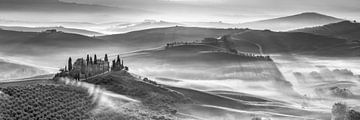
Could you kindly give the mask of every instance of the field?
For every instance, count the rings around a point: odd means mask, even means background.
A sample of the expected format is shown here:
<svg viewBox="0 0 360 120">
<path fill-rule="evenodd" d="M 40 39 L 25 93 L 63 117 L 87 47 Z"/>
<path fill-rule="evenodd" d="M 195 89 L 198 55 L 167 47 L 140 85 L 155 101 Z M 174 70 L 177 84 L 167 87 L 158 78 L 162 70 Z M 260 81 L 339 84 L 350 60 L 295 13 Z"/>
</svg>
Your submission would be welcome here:
<svg viewBox="0 0 360 120">
<path fill-rule="evenodd" d="M 9 86 L 0 88 L 0 119 L 9 120 L 61 120 L 68 119 L 77 120 L 90 119 L 91 117 L 90 111 L 94 105 L 91 100 L 92 100 L 88 93 L 85 89 L 71 86 L 58 84 L 56 85 L 34 84 L 25 86 Z"/>
</svg>

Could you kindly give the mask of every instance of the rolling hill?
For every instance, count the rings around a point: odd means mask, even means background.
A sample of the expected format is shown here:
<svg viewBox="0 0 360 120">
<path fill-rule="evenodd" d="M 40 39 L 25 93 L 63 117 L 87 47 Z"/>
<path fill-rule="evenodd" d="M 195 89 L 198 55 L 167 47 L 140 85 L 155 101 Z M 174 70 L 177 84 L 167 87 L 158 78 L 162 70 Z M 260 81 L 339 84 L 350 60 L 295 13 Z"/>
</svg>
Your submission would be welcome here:
<svg viewBox="0 0 360 120">
<path fill-rule="evenodd" d="M 48 54 L 74 49 L 82 49 L 90 47 L 95 47 L 108 46 L 107 42 L 103 40 L 76 34 L 67 33 L 56 31 L 50 32 L 52 31 L 44 32 L 23 32 L 4 30 L 0 30 L 0 43 L 1 48 L 0 49 L 3 54 L 26 54 L 24 55 Z"/>
<path fill-rule="evenodd" d="M 186 82 L 187 80 L 197 82 L 216 81 L 224 83 L 236 81 L 245 83 L 243 87 L 246 87 L 247 83 L 252 84 L 252 82 L 260 82 L 272 86 L 269 88 L 276 88 L 274 91 L 286 90 L 288 92 L 280 92 L 280 94 L 295 96 L 298 94 L 292 89 L 292 84 L 285 80 L 274 62 L 270 59 L 265 57 L 261 57 L 239 53 L 238 54 L 227 52 L 223 47 L 219 47 L 197 43 L 195 44 L 187 44 L 142 51 L 124 55 L 123 59 L 132 70 L 135 73 L 148 76 L 154 78 L 176 79 L 183 80 L 179 82 L 185 84 L 183 87 L 197 88 L 200 89 L 207 88 L 207 86 L 197 85 L 191 86 L 193 85 L 186 86 Z M 268 89 L 260 85 L 260 86 L 252 88 L 254 91 L 261 89 Z M 240 87 L 235 87 L 232 89 L 237 89 Z"/>
<path fill-rule="evenodd" d="M 183 24 L 170 22 L 164 21 L 146 20 L 145 21 L 136 23 L 125 23 L 116 25 L 106 29 L 108 31 L 119 33 L 124 33 L 129 32 L 142 30 L 154 28 L 170 27 L 175 26 L 181 25 Z"/>
<path fill-rule="evenodd" d="M 242 46 L 244 42 L 249 42 L 253 44 L 255 44 L 261 47 L 263 53 L 267 54 L 278 53 L 298 53 L 315 51 L 324 48 L 328 48 L 343 44 L 346 44 L 346 40 L 324 36 L 305 33 L 278 32 L 274 32 L 266 30 L 260 31 L 262 30 L 248 30 L 248 31 L 237 34 L 233 34 L 231 38 L 231 42 L 233 43 L 234 48 L 241 49 L 243 48 L 237 46 Z"/>
<path fill-rule="evenodd" d="M 56 30 L 68 33 L 72 33 L 77 34 L 88 36 L 99 36 L 103 34 L 101 33 L 87 30 L 72 28 L 68 28 L 60 26 L 58 27 L 30 27 L 14 26 L 0 26 L 1 29 L 6 30 L 16 31 L 31 32 L 41 32 L 52 29 L 56 29 Z"/>
<path fill-rule="evenodd" d="M 82 4 L 71 2 L 66 2 L 59 0 L 0 0 L 0 10 L 5 11 L 13 11 L 15 10 L 19 12 L 41 12 L 45 11 L 51 13 L 67 12 L 70 13 L 86 13 L 90 12 L 95 13 L 103 13 L 105 12 L 110 13 L 127 14 L 144 12 L 146 11 L 128 8 L 124 8 L 105 6 L 100 5 Z"/>
<path fill-rule="evenodd" d="M 191 27 L 187 27 L 175 26 L 177 27 L 157 28 L 144 30 L 131 32 L 122 34 L 118 34 L 96 37 L 98 38 L 106 40 L 113 43 L 113 44 L 117 44 L 122 47 L 132 49 L 130 50 L 145 49 L 152 48 L 161 46 L 167 44 L 165 43 L 178 42 L 190 42 L 198 40 L 203 40 L 204 38 L 211 37 L 219 37 L 224 35 L 236 33 L 244 31 L 244 29 L 223 29 L 203 28 Z"/>
<path fill-rule="evenodd" d="M 199 27 L 212 28 L 233 28 L 237 27 L 237 24 L 227 23 L 220 21 L 218 22 L 184 22 L 183 24 L 187 26 Z"/>
<path fill-rule="evenodd" d="M 341 21 L 343 22 L 334 23 L 316 27 L 312 27 L 308 28 L 299 29 L 291 31 L 292 32 L 299 32 L 310 33 L 314 34 L 327 36 L 336 37 L 344 39 L 353 40 L 360 40 L 360 23 L 358 23 L 347 21 Z"/>
<path fill-rule="evenodd" d="M 30 77 L 47 73 L 47 72 L 38 68 L 30 66 L 25 65 L 17 64 L 0 59 L 0 82 L 9 81 L 9 79 L 16 79 Z"/>
<path fill-rule="evenodd" d="M 328 24 L 343 21 L 343 19 L 341 19 L 321 14 L 317 13 L 309 12 L 305 12 L 307 13 L 303 13 L 295 15 L 277 18 L 252 22 L 244 23 L 242 23 L 238 26 L 245 28 L 258 29 L 265 30 L 263 29 L 268 29 L 276 31 L 284 31 L 302 28 L 306 27 L 310 27 Z"/>
</svg>

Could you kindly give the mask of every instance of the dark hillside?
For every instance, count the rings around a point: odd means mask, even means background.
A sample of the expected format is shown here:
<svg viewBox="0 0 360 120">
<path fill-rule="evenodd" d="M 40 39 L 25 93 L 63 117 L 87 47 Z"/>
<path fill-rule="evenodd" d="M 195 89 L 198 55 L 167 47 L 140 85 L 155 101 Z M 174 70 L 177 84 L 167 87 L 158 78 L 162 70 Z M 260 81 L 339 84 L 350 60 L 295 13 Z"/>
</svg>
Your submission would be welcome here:
<svg viewBox="0 0 360 120">
<path fill-rule="evenodd" d="M 344 39 L 353 40 L 360 40 L 360 23 L 358 23 L 347 21 L 343 21 L 341 22 L 329 24 L 322 26 L 306 28 L 290 31 L 293 32 L 299 32 L 310 33 L 314 34 L 327 36 L 336 37 Z"/>
<path fill-rule="evenodd" d="M 136 98 L 140 99 L 145 103 L 151 106 L 158 106 L 154 108 L 158 108 L 161 109 L 161 107 L 168 105 L 172 105 L 176 103 L 186 103 L 190 101 L 184 96 L 183 95 L 173 91 L 160 85 L 157 85 L 145 82 L 138 78 L 136 78 L 129 73 L 125 71 L 119 71 L 117 72 L 111 72 L 107 74 L 96 77 L 85 81 L 86 82 L 101 86 L 107 90 L 120 94 L 127 95 Z"/>
<path fill-rule="evenodd" d="M 341 39 L 328 37 L 324 36 L 316 35 L 305 33 L 295 33 L 283 32 L 261 31 L 255 30 L 252 30 L 238 34 L 232 36 L 232 41 L 236 46 L 236 44 L 240 44 L 245 41 L 249 41 L 260 46 L 261 46 L 263 53 L 299 53 L 307 51 L 314 51 L 322 48 L 335 46 L 341 44 L 345 44 L 347 40 Z"/>
<path fill-rule="evenodd" d="M 44 55 L 52 53 L 58 53 L 64 51 L 68 51 L 72 49 L 79 50 L 88 48 L 92 47 L 93 48 L 100 47 L 109 46 L 108 42 L 103 40 L 76 34 L 66 33 L 58 31 L 49 31 L 37 33 L 38 32 L 21 32 L 4 30 L 0 30 L 0 49 L 3 54 L 14 54 L 37 55 Z"/>
<path fill-rule="evenodd" d="M 315 26 L 323 25 L 331 23 L 334 23 L 339 22 L 344 20 L 342 19 L 341 19 L 326 15 L 318 13 L 311 12 L 307 12 L 305 13 L 304 13 L 288 16 L 271 19 L 258 21 L 245 23 L 240 24 L 240 27 L 244 27 L 254 29 L 268 29 L 276 31 L 285 31 L 289 30 Z"/>
<path fill-rule="evenodd" d="M 175 26 L 177 27 L 159 28 L 151 29 L 131 32 L 123 34 L 119 34 L 97 37 L 105 40 L 110 41 L 115 44 L 119 44 L 120 46 L 127 47 L 133 50 L 138 49 L 142 49 L 158 47 L 163 45 L 167 43 L 176 42 L 191 42 L 197 40 L 203 40 L 204 38 L 211 37 L 216 37 L 214 38 L 220 37 L 224 35 L 236 33 L 244 31 L 244 29 L 221 29 L 203 28 L 189 27 L 185 27 Z"/>
</svg>

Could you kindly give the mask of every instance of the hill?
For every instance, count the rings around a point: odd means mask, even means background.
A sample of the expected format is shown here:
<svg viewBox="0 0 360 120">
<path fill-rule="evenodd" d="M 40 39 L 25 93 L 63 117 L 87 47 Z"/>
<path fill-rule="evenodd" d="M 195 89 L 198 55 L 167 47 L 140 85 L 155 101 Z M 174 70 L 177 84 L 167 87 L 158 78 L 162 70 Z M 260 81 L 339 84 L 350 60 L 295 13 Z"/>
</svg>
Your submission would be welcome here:
<svg viewBox="0 0 360 120">
<path fill-rule="evenodd" d="M 13 63 L 3 60 L 0 59 L 0 82 L 7 82 L 12 80 L 10 79 L 15 79 L 31 77 L 43 74 L 46 74 L 47 72 L 38 68 L 30 66 L 18 64 Z"/>
<path fill-rule="evenodd" d="M 281 117 L 298 118 L 306 117 L 317 118 L 328 118 L 329 115 L 325 113 L 321 113 L 314 111 L 310 111 L 302 110 L 288 106 L 275 100 L 257 101 L 257 99 L 262 99 L 260 96 L 244 95 L 244 97 L 249 97 L 248 101 L 244 101 L 240 99 L 237 99 L 215 94 L 208 92 L 199 91 L 191 89 L 170 86 L 158 84 L 157 83 L 144 81 L 125 71 L 115 71 L 106 73 L 84 81 L 90 83 L 99 87 L 120 95 L 124 95 L 132 98 L 141 101 L 142 105 L 149 107 L 151 111 L 146 113 L 142 113 L 148 109 L 144 107 L 140 109 L 133 106 L 129 106 L 129 104 L 119 106 L 115 105 L 112 109 L 118 112 L 119 115 L 123 115 L 123 117 L 129 117 L 141 119 L 145 117 L 149 118 L 150 117 L 165 116 L 162 118 L 170 118 L 175 119 L 183 113 L 196 116 L 197 117 L 204 117 L 199 113 L 204 112 L 213 113 L 214 110 L 218 110 L 221 117 L 228 117 L 233 115 L 244 116 L 255 113 L 261 115 L 271 116 L 273 118 Z M 229 109 L 244 111 L 245 112 L 231 112 L 226 110 Z M 255 111 L 264 111 L 265 113 L 260 112 L 258 113 Z M 122 111 L 122 109 L 127 109 L 127 111 Z M 111 109 L 105 111 L 107 112 L 111 111 Z M 198 112 L 189 112 L 195 110 Z M 131 104 L 139 104 L 134 102 Z M 207 106 L 215 106 L 211 107 L 207 108 Z M 107 117 L 113 118 L 113 116 L 109 116 Z"/>
<path fill-rule="evenodd" d="M 39 32 L 23 32 L 4 30 L 0 30 L 0 43 L 1 48 L 0 49 L 3 54 L 23 54 L 34 55 L 38 54 L 42 55 L 73 49 L 82 49 L 90 47 L 99 47 L 103 46 L 108 45 L 106 41 L 103 40 L 76 34 L 67 33 L 56 31 L 48 31 L 37 33 Z"/>
<path fill-rule="evenodd" d="M 341 21 L 343 22 L 334 23 L 316 27 L 312 27 L 300 29 L 294 30 L 290 32 L 299 32 L 310 33 L 314 34 L 327 36 L 336 37 L 344 39 L 353 40 L 360 40 L 360 23 L 356 23 L 348 21 Z"/>
<path fill-rule="evenodd" d="M 156 28 L 169 27 L 181 25 L 183 24 L 170 22 L 164 21 L 146 20 L 145 21 L 136 23 L 125 23 L 116 25 L 106 29 L 108 31 L 119 33 L 124 33 L 133 31 L 137 31 L 142 30 Z"/>
<path fill-rule="evenodd" d="M 220 21 L 218 22 L 184 22 L 183 24 L 187 26 L 201 27 L 210 28 L 233 28 L 237 27 L 237 24 L 227 23 Z"/>
<path fill-rule="evenodd" d="M 268 119 L 285 119 L 289 120 L 316 119 L 329 119 L 331 114 L 315 111 L 305 110 L 291 107 L 288 105 L 280 103 L 277 101 L 266 101 L 268 102 L 260 101 L 256 101 L 256 99 L 260 99 L 262 97 L 255 97 L 248 101 L 241 100 L 221 95 L 214 94 L 209 92 L 199 91 L 191 89 L 188 89 L 170 86 L 169 88 L 177 91 L 181 93 L 190 98 L 198 104 L 183 105 L 179 107 L 179 112 L 201 118 L 211 118 L 211 120 L 222 119 L 232 119 L 236 118 L 249 119 L 254 119 L 253 116 L 263 116 Z M 252 95 L 246 95 L 243 97 L 248 97 Z"/>
<path fill-rule="evenodd" d="M 175 26 L 177 27 L 157 28 L 144 30 L 131 32 L 122 34 L 118 34 L 96 37 L 98 38 L 106 40 L 123 47 L 128 48 L 133 50 L 144 49 L 152 48 L 161 46 L 167 43 L 176 42 L 186 42 L 198 40 L 201 40 L 208 37 L 219 37 L 223 35 L 237 33 L 245 30 L 241 29 L 221 29 L 205 28 L 189 27 L 185 27 Z"/>
<path fill-rule="evenodd" d="M 268 88 L 277 88 L 273 90 L 286 95 L 292 95 L 296 96 L 297 94 L 292 88 L 292 84 L 284 79 L 283 76 L 273 61 L 267 57 L 244 53 L 238 53 L 228 52 L 226 48 L 199 43 L 193 43 L 189 44 L 179 45 L 150 50 L 140 51 L 129 54 L 124 54 L 123 59 L 132 70 L 136 73 L 154 78 L 177 79 L 181 82 L 170 82 L 169 84 L 183 83 L 186 87 L 203 89 L 206 88 L 218 88 L 211 85 L 213 84 L 203 85 L 200 83 L 210 81 L 215 82 L 226 83 L 230 82 L 231 85 L 227 86 L 228 85 L 223 86 L 219 85 L 220 88 L 224 87 L 226 88 L 239 89 L 238 83 L 233 85 L 231 82 L 240 82 L 244 83 L 242 87 L 247 88 L 247 84 L 253 84 L 253 82 L 261 82 L 270 86 L 265 87 L 260 85 L 259 87 L 248 88 L 254 91 L 267 89 Z M 194 82 L 187 83 L 187 81 L 192 81 Z M 283 91 L 286 88 L 287 92 Z"/>
<path fill-rule="evenodd" d="M 262 20 L 253 22 L 243 23 L 238 26 L 245 28 L 258 29 L 268 29 L 276 31 L 284 31 L 302 28 L 322 25 L 343 21 L 343 19 L 341 19 L 321 14 L 317 13 L 309 12 L 305 12 L 307 13 L 303 13 L 284 17 L 274 18 L 275 19 Z"/>
<path fill-rule="evenodd" d="M 329 48 L 333 47 L 337 45 L 346 44 L 346 40 L 318 35 L 316 35 L 305 33 L 280 32 L 274 32 L 266 30 L 263 31 L 259 30 L 248 30 L 248 31 L 237 34 L 232 35 L 231 39 L 231 43 L 232 41 L 234 47 L 238 49 L 243 49 L 240 47 L 236 47 L 243 45 L 244 42 L 250 42 L 250 43 L 258 45 L 262 52 L 266 54 L 279 53 L 298 53 L 315 51 L 324 48 Z"/>
<path fill-rule="evenodd" d="M 73 28 L 69 28 L 58 26 L 60 27 L 29 27 L 13 26 L 0 26 L 1 29 L 6 30 L 16 31 L 33 32 L 41 32 L 52 29 L 57 29 L 55 30 L 61 31 L 67 33 L 71 33 L 83 35 L 88 36 L 97 36 L 102 35 L 102 33 L 86 30 Z"/>
<path fill-rule="evenodd" d="M 85 82 L 95 85 L 101 88 L 112 92 L 118 95 L 123 95 L 141 101 L 141 103 L 137 102 L 132 102 L 137 106 L 131 105 L 133 106 L 125 105 L 116 106 L 117 103 L 112 103 L 116 105 L 110 107 L 113 109 L 105 109 L 105 111 L 101 111 L 104 115 L 108 115 L 112 112 L 117 113 L 106 117 L 113 118 L 116 116 L 122 115 L 122 117 L 126 116 L 130 118 L 138 120 L 151 118 L 154 119 L 161 119 L 160 116 L 164 119 L 173 118 L 177 111 L 175 107 L 176 104 L 186 104 L 191 103 L 191 100 L 182 94 L 178 92 L 172 90 L 162 85 L 157 84 L 144 81 L 125 71 L 114 71 L 98 76 L 93 78 L 85 80 Z"/>
<path fill-rule="evenodd" d="M 86 4 L 82 4 L 71 2 L 66 2 L 59 0 L 0 0 L 0 10 L 5 11 L 27 12 L 41 12 L 45 11 L 49 13 L 59 13 L 63 12 L 70 13 L 85 13 L 89 12 L 94 13 L 105 13 L 103 12 L 112 13 L 124 14 L 145 12 L 145 11 L 127 8 L 112 7 L 108 6 L 96 5 Z"/>
</svg>

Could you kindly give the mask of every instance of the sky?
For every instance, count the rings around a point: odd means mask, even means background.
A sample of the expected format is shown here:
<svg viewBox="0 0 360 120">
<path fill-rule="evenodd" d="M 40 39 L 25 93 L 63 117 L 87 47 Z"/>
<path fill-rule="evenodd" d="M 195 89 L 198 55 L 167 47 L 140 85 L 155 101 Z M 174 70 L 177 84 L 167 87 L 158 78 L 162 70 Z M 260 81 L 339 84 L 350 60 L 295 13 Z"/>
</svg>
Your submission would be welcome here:
<svg viewBox="0 0 360 120">
<path fill-rule="evenodd" d="M 59 0 L 0 0 L 0 19 L 37 21 L 67 21 L 104 23 L 105 22 L 134 21 L 142 21 L 146 19 L 162 20 L 176 22 L 192 21 L 193 22 L 213 22 L 220 21 L 232 23 L 238 23 L 284 16 L 296 14 L 304 12 L 316 12 L 345 19 L 354 20 L 360 20 L 360 6 L 360 0 Z M 77 7 L 72 7 L 69 4 L 77 5 Z M 89 4 L 87 5 L 80 5 L 82 4 Z"/>
</svg>

